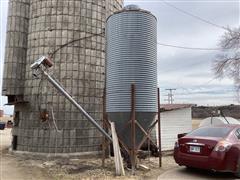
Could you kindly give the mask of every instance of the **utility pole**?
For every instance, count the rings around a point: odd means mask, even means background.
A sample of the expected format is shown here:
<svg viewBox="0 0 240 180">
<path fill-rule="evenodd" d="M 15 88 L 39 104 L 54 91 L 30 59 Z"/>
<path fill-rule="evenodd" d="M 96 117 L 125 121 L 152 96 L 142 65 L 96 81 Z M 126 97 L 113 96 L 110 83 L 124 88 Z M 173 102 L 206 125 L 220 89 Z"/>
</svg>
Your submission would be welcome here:
<svg viewBox="0 0 240 180">
<path fill-rule="evenodd" d="M 166 100 L 168 101 L 168 104 L 173 104 L 174 100 L 173 96 L 174 98 L 173 91 L 177 90 L 176 89 L 170 88 L 168 89 L 164 89 L 170 92 L 167 94 L 167 98 L 168 97 Z"/>
</svg>

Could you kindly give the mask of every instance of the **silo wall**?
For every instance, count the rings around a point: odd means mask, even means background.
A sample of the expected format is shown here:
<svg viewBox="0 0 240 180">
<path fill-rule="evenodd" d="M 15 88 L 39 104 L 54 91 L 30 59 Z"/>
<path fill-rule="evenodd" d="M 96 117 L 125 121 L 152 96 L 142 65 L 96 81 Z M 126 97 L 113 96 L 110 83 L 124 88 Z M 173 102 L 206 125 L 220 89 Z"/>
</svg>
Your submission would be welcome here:
<svg viewBox="0 0 240 180">
<path fill-rule="evenodd" d="M 81 114 L 81 113 L 62 96 L 44 79 L 33 79 L 32 72 L 30 68 L 30 64 L 43 55 L 52 55 L 52 59 L 54 65 L 50 72 L 99 124 L 101 124 L 102 114 L 102 99 L 105 81 L 105 39 L 104 34 L 98 35 L 104 32 L 106 17 L 116 11 L 121 9 L 123 2 L 120 0 L 108 0 L 104 1 L 90 0 L 66 0 L 62 1 L 48 0 L 30 0 L 29 24 L 27 53 L 24 89 L 24 98 L 25 104 L 15 104 L 15 125 L 13 129 L 14 143 L 14 150 L 45 153 L 64 153 L 89 152 L 100 151 L 101 135 Z M 83 38 L 89 36 L 93 37 L 71 43 L 64 47 L 59 49 L 54 55 L 52 53 L 64 44 L 77 39 Z M 48 113 L 49 119 L 43 122 L 40 117 L 40 112 L 44 112 Z"/>
<path fill-rule="evenodd" d="M 26 64 L 27 50 L 28 27 L 29 18 L 29 14 L 30 0 L 9 0 L 8 16 L 7 31 L 5 50 L 4 73 L 3 77 L 2 94 L 8 96 L 16 96 L 23 95 L 24 91 L 25 68 Z"/>
</svg>

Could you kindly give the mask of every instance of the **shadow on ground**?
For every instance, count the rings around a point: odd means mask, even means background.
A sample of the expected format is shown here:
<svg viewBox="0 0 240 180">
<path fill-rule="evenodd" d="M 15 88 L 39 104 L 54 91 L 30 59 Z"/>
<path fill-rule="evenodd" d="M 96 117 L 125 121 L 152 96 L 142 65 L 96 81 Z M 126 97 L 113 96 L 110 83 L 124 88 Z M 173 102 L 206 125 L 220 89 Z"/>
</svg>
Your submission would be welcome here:
<svg viewBox="0 0 240 180">
<path fill-rule="evenodd" d="M 214 172 L 209 170 L 205 170 L 192 168 L 183 168 L 180 170 L 179 171 L 184 174 L 190 174 L 188 175 L 193 176 L 206 179 L 212 178 L 217 179 L 237 179 L 234 175 L 233 173 L 223 172 Z"/>
</svg>

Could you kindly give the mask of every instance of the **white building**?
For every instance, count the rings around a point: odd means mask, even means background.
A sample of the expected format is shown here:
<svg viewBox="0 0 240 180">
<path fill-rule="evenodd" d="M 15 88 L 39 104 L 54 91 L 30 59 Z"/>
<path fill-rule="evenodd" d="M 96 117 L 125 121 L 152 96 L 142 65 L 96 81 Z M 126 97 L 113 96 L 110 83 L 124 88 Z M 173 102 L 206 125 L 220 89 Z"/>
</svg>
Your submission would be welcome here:
<svg viewBox="0 0 240 180">
<path fill-rule="evenodd" d="M 192 116 L 191 109 L 192 105 L 188 104 L 162 104 L 161 107 L 161 112 L 160 116 L 161 124 L 161 141 L 162 151 L 173 150 L 175 142 L 177 139 L 177 135 L 181 133 L 186 133 L 191 131 L 192 129 Z M 156 127 L 152 132 L 153 139 L 156 140 L 157 137 L 158 139 L 158 129 L 156 124 Z"/>
</svg>

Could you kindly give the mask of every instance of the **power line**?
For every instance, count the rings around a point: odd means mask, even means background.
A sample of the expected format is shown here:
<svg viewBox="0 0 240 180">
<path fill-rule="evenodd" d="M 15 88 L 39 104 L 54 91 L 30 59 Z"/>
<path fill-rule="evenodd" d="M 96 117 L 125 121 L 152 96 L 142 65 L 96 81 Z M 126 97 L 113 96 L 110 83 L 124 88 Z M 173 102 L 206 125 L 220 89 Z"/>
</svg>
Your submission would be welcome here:
<svg viewBox="0 0 240 180">
<path fill-rule="evenodd" d="M 166 101 L 168 101 L 168 104 L 173 104 L 174 100 L 173 95 L 174 97 L 173 92 L 173 91 L 177 89 L 170 88 L 168 89 L 164 89 L 170 92 L 167 94 L 168 98 Z"/>
<path fill-rule="evenodd" d="M 221 26 L 210 21 L 205 19 L 193 14 L 186 11 L 177 7 L 172 4 L 167 2 L 164 0 L 160 1 L 162 2 L 170 7 L 171 7 L 185 14 L 190 16 L 203 22 L 211 25 L 224 30 L 229 30 L 223 26 Z"/>
<path fill-rule="evenodd" d="M 169 47 L 177 48 L 191 50 L 195 50 L 210 51 L 215 51 L 224 50 L 221 48 L 207 48 L 193 47 L 180 46 L 176 45 L 166 44 L 157 42 L 158 45 Z"/>
<path fill-rule="evenodd" d="M 196 88 L 206 87 L 204 86 L 211 84 L 209 83 L 213 83 L 211 82 L 217 79 L 215 76 L 214 78 L 212 78 L 209 80 L 205 82 L 191 87 L 191 89 L 193 88 L 197 89 Z M 179 88 L 182 89 L 180 88 L 185 89 L 187 90 L 187 88 L 181 86 L 177 86 L 178 90 Z"/>
<path fill-rule="evenodd" d="M 204 83 L 194 86 L 187 88 L 182 86 L 178 86 L 175 88 L 180 89 L 184 89 L 182 90 L 186 91 L 185 95 L 202 93 L 207 92 L 215 93 L 218 92 L 234 92 L 234 89 L 229 89 L 229 88 L 225 90 L 217 89 L 219 90 L 201 90 L 201 87 L 206 87 L 204 86 L 211 84 L 209 83 L 213 83 L 211 82 L 217 79 L 216 77 L 214 78 L 213 78 Z M 176 93 L 178 94 L 174 94 L 177 95 L 184 95 L 183 93 Z M 196 89 L 199 90 L 194 92 L 192 91 L 193 89 Z M 164 89 L 167 90 L 169 89 Z M 192 90 L 188 90 L 190 89 Z"/>
<path fill-rule="evenodd" d="M 194 91 L 180 92 L 175 94 L 176 96 L 181 95 L 189 96 L 190 95 L 205 94 L 215 96 L 218 94 L 222 94 L 235 92 L 235 90 L 233 89 L 228 89 L 222 90 L 224 89 L 209 90 L 207 89 L 203 90 L 197 89 Z"/>
<path fill-rule="evenodd" d="M 200 65 L 204 65 L 209 62 L 202 61 L 198 62 L 197 60 L 197 62 L 190 64 L 185 64 L 184 66 L 180 66 L 173 68 L 175 67 L 169 68 L 166 69 L 165 67 L 164 69 L 160 67 L 162 66 L 160 65 L 159 73 L 168 73 L 175 72 L 179 70 L 183 70 L 178 73 L 181 73 L 184 69 L 185 68 L 193 68 Z M 160 61 L 159 58 L 158 61 Z"/>
<path fill-rule="evenodd" d="M 160 1 L 167 5 L 183 13 L 199 20 L 203 22 L 211 25 L 221 29 L 229 31 L 229 29 L 211 22 L 211 21 L 204 19 L 198 16 L 188 12 L 184 10 L 177 7 L 170 3 L 165 1 L 165 0 Z M 194 47 L 180 46 L 176 45 L 161 43 L 158 42 L 157 44 L 163 46 L 177 48 L 190 50 L 194 50 L 209 51 L 213 51 L 226 50 L 231 48 L 210 48 Z"/>
</svg>

